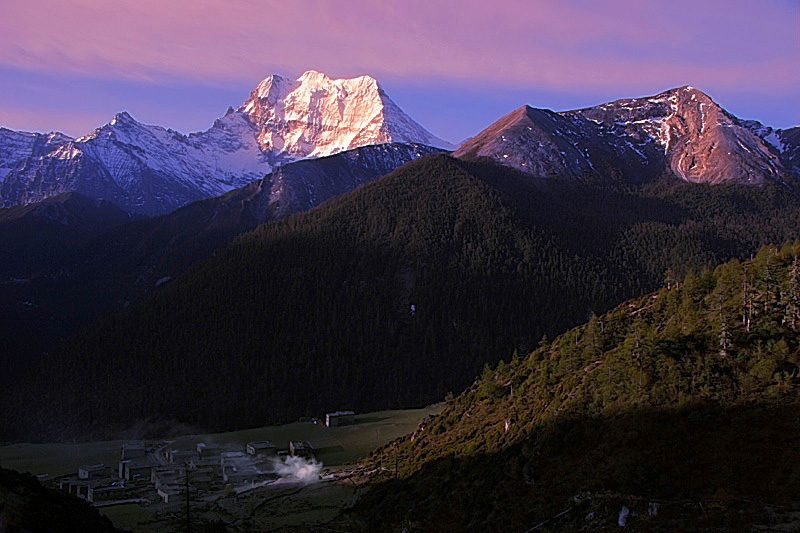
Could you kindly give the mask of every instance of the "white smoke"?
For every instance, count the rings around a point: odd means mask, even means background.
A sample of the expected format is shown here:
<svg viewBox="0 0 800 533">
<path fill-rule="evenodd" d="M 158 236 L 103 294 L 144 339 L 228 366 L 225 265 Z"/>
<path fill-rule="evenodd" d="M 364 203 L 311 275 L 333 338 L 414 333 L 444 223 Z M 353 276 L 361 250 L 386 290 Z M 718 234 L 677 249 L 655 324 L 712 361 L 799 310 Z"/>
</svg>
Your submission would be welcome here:
<svg viewBox="0 0 800 533">
<path fill-rule="evenodd" d="M 320 479 L 320 473 L 324 465 L 314 459 L 308 460 L 298 456 L 288 456 L 280 460 L 275 462 L 275 472 L 282 478 L 294 479 L 305 482 L 315 481 Z"/>
</svg>

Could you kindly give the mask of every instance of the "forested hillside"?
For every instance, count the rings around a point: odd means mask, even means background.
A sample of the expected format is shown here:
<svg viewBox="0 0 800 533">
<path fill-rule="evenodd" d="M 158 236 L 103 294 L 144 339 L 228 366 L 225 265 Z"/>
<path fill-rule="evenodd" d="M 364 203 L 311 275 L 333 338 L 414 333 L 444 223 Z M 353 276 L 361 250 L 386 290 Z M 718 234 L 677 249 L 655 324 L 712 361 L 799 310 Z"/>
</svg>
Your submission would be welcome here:
<svg viewBox="0 0 800 533">
<path fill-rule="evenodd" d="M 0 210 L 0 375 L 13 380 L 12 368 L 28 364 L 60 338 L 68 337 L 105 314 L 129 305 L 153 293 L 191 266 L 231 243 L 235 237 L 265 222 L 303 211 L 379 177 L 414 159 L 441 150 L 418 144 L 388 143 L 357 148 L 326 157 L 297 161 L 278 168 L 261 179 L 217 197 L 197 201 L 164 215 L 123 224 L 133 218 L 107 202 L 67 193 L 38 204 Z"/>
<path fill-rule="evenodd" d="M 541 523 L 543 530 L 605 530 L 616 527 L 624 505 L 628 511 L 627 524 L 637 530 L 748 530 L 758 525 L 771 529 L 796 521 L 796 496 L 800 487 L 800 323 L 800 244 L 763 248 L 751 262 L 734 261 L 674 280 L 657 292 L 627 302 L 542 345 L 528 355 L 488 368 L 465 393 L 449 400 L 443 413 L 422 424 L 413 435 L 396 440 L 365 462 L 363 481 L 378 484 L 358 504 L 352 523 L 372 531 L 404 526 L 413 531 L 491 530 L 522 531 Z"/>
<path fill-rule="evenodd" d="M 49 335 L 39 326 L 43 321 L 30 328 L 25 327 L 29 316 L 47 316 L 50 322 L 59 326 L 65 321 L 58 305 L 40 307 L 42 300 L 36 297 L 35 287 L 45 272 L 49 270 L 56 276 L 64 275 L 55 265 L 62 265 L 66 257 L 103 233 L 142 217 L 124 212 L 110 202 L 86 197 L 76 193 L 63 193 L 39 203 L 0 209 L 0 376 L 0 387 L 10 377 L 16 366 L 23 364 L 30 354 L 47 346 L 41 340 Z M 52 301 L 63 301 L 57 290 L 50 294 Z"/>
<path fill-rule="evenodd" d="M 137 217 L 123 211 L 110 202 L 89 198 L 76 193 L 64 193 L 39 203 L 0 209 L 0 281 L 18 278 L 27 278 L 37 275 L 76 248 L 112 228 L 128 222 Z"/>
<path fill-rule="evenodd" d="M 693 185 L 666 180 L 634 188 L 567 185 L 556 180 L 540 180 L 491 164 L 463 161 L 437 154 L 411 163 L 387 176 L 310 211 L 259 227 L 164 289 L 152 299 L 101 321 L 47 356 L 29 379 L 20 379 L 16 386 L 37 392 L 20 396 L 6 392 L 1 426 L 7 436 L 51 437 L 102 435 L 146 419 L 177 420 L 209 429 L 226 429 L 283 421 L 339 408 L 367 410 L 423 405 L 464 389 L 485 364 L 528 351 L 545 335 L 552 337 L 623 300 L 660 286 L 667 276 L 682 276 L 686 269 L 752 253 L 761 244 L 795 238 L 800 227 L 800 204 L 793 195 L 779 188 Z M 42 372 L 55 377 L 56 384 L 39 385 Z"/>
</svg>

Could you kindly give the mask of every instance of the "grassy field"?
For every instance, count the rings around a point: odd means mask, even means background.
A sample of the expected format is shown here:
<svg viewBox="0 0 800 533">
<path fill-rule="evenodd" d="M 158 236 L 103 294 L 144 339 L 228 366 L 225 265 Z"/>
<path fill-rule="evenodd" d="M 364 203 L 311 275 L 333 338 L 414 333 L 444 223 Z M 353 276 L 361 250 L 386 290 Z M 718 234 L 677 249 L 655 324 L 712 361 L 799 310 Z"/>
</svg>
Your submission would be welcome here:
<svg viewBox="0 0 800 533">
<path fill-rule="evenodd" d="M 31 444 L 25 443 L 8 445 L 0 447 L 0 463 L 3 467 L 35 474 L 49 474 L 54 477 L 77 472 L 78 467 L 82 465 L 102 463 L 112 467 L 116 466 L 120 456 L 120 447 L 123 441 L 103 441 L 75 444 L 46 443 L 42 444 Z"/>
<path fill-rule="evenodd" d="M 153 520 L 153 515 L 151 511 L 144 507 L 138 504 L 127 504 L 114 506 L 104 507 L 99 509 L 100 513 L 108 517 L 117 528 L 122 528 L 127 530 L 138 531 L 151 530 L 147 527 Z"/>
<path fill-rule="evenodd" d="M 335 467 L 356 462 L 374 449 L 398 437 L 412 432 L 424 416 L 440 412 L 442 405 L 438 404 L 421 409 L 374 412 L 356 415 L 354 425 L 330 428 L 308 422 L 300 422 L 225 433 L 174 437 L 165 435 L 163 439 L 176 440 L 171 447 L 190 449 L 198 442 L 241 450 L 250 441 L 270 440 L 280 448 L 287 448 L 289 440 L 307 440 L 314 446 L 319 460 L 327 467 Z M 284 489 L 263 488 L 234 498 L 224 498 L 208 507 L 207 513 L 197 508 L 198 518 L 222 518 L 236 531 L 264 530 L 291 531 L 308 528 L 329 521 L 342 509 L 352 504 L 356 495 L 355 487 L 348 484 L 321 482 L 298 489 L 295 485 Z M 3 467 L 25 472 L 57 476 L 77 472 L 79 465 L 101 463 L 116 467 L 121 441 L 103 441 L 74 444 L 34 444 L 26 443 L 0 446 L 0 463 Z M 176 531 L 173 521 L 163 516 L 164 504 L 145 507 L 135 504 L 99 508 L 100 512 L 109 517 L 116 526 L 135 531 Z"/>
<path fill-rule="evenodd" d="M 265 440 L 270 440 L 280 448 L 287 448 L 289 440 L 308 440 L 317 451 L 318 459 L 328 466 L 335 466 L 355 462 L 377 447 L 397 437 L 413 431 L 421 419 L 429 414 L 439 412 L 441 408 L 439 404 L 421 409 L 373 412 L 357 415 L 354 425 L 330 428 L 308 422 L 302 422 L 224 433 L 175 437 L 175 448 L 193 448 L 197 441 L 242 450 L 247 442 Z M 0 446 L 0 463 L 3 467 L 35 474 L 49 474 L 53 476 L 75 473 L 80 465 L 102 463 L 116 468 L 120 447 L 124 441 L 103 441 L 74 444 L 61 444 L 57 443 L 35 444 L 25 443 Z M 165 434 L 164 439 L 174 439 Z"/>
</svg>

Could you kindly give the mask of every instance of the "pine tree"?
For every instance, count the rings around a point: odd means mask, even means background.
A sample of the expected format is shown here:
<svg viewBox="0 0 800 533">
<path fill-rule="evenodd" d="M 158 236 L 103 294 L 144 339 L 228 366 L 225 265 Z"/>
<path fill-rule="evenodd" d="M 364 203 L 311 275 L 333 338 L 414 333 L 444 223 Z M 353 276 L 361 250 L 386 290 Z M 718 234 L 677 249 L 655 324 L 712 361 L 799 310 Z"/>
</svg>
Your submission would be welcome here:
<svg viewBox="0 0 800 533">
<path fill-rule="evenodd" d="M 779 282 L 780 276 L 780 263 L 775 250 L 769 247 L 764 274 L 764 310 L 767 315 L 773 316 L 778 307 L 780 300 L 780 286 Z"/>
<path fill-rule="evenodd" d="M 750 331 L 753 312 L 753 301 L 754 297 L 753 286 L 750 273 L 750 264 L 745 262 L 744 269 L 742 295 L 742 323 L 748 333 Z"/>
<path fill-rule="evenodd" d="M 584 336 L 587 340 L 586 349 L 589 353 L 588 355 L 593 357 L 599 354 L 602 350 L 603 341 L 602 324 L 596 314 L 592 313 L 591 317 L 588 323 Z"/>
<path fill-rule="evenodd" d="M 719 345 L 719 354 L 721 358 L 726 358 L 728 354 L 728 350 L 732 347 L 732 338 L 728 318 L 723 305 L 723 296 L 721 293 L 717 295 L 717 303 L 720 322 Z"/>
<path fill-rule="evenodd" d="M 672 268 L 668 268 L 665 274 L 665 284 L 668 290 L 672 290 L 673 286 L 677 289 L 679 288 L 679 284 L 677 278 L 673 272 Z"/>
<path fill-rule="evenodd" d="M 720 327 L 719 344 L 719 354 L 721 358 L 726 358 L 728 354 L 728 350 L 732 347 L 732 341 L 731 334 L 729 330 L 728 321 L 723 317 Z"/>
<path fill-rule="evenodd" d="M 544 334 L 540 340 L 539 343 L 539 347 L 542 348 L 543 348 L 549 345 L 550 343 L 548 338 L 546 334 Z"/>
<path fill-rule="evenodd" d="M 795 254 L 790 271 L 789 279 L 783 292 L 784 314 L 783 323 L 786 324 L 788 323 L 792 329 L 796 331 L 798 322 L 800 319 L 800 268 L 797 257 Z"/>
</svg>

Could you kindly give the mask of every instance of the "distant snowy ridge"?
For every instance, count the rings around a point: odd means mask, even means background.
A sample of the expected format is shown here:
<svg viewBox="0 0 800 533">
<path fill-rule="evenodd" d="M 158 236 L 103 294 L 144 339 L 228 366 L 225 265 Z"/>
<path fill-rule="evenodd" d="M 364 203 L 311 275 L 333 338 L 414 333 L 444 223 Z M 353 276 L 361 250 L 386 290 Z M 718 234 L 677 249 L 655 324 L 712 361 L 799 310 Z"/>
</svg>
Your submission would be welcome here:
<svg viewBox="0 0 800 533">
<path fill-rule="evenodd" d="M 207 130 L 186 135 L 164 127 L 142 124 L 125 112 L 117 114 L 109 123 L 82 137 L 74 139 L 60 133 L 39 134 L 0 129 L 0 207 L 37 202 L 61 193 L 75 191 L 91 197 L 107 199 L 127 210 L 148 214 L 169 212 L 192 201 L 219 195 L 265 176 L 277 165 L 305 158 L 324 156 L 367 145 L 400 142 L 452 148 L 447 142 L 434 136 L 406 115 L 388 96 L 375 79 L 367 76 L 350 79 L 331 79 L 319 72 L 308 71 L 295 81 L 273 75 L 264 79 L 237 110 L 231 108 Z"/>
</svg>

